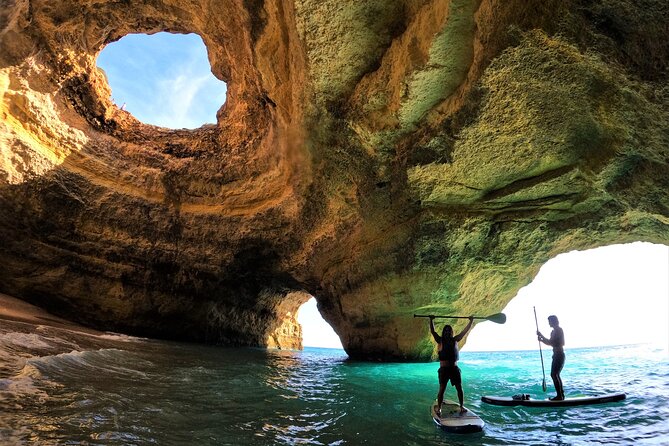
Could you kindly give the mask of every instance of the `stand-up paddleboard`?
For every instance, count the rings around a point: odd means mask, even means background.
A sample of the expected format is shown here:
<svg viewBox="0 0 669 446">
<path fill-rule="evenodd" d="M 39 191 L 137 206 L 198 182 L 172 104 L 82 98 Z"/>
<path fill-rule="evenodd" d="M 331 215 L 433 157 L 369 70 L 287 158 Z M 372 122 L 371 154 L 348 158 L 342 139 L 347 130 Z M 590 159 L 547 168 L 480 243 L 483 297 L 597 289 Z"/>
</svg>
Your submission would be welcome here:
<svg viewBox="0 0 669 446">
<path fill-rule="evenodd" d="M 441 416 L 437 415 L 436 410 L 437 406 L 436 402 L 432 404 L 431 409 L 432 418 L 436 425 L 447 432 L 458 433 L 472 433 L 482 431 L 485 424 L 481 418 L 469 409 L 464 413 L 460 414 L 460 408 L 459 404 L 449 400 L 445 400 L 442 404 L 441 411 Z"/>
<path fill-rule="evenodd" d="M 527 394 L 510 397 L 488 396 L 484 396 L 480 399 L 486 403 L 495 405 L 506 406 L 546 407 L 562 407 L 588 405 L 608 403 L 621 401 L 626 398 L 626 393 L 615 393 L 598 396 L 590 396 L 567 398 L 563 400 L 546 400 L 533 399 Z"/>
</svg>

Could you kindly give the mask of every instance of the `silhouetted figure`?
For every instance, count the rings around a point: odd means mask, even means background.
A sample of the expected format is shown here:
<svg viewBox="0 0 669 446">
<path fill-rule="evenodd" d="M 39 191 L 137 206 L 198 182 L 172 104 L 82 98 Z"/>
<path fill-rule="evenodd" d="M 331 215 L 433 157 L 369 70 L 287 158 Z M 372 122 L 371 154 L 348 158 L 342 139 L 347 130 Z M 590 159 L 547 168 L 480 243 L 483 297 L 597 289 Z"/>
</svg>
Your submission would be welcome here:
<svg viewBox="0 0 669 446">
<path fill-rule="evenodd" d="M 562 381 L 560 375 L 565 362 L 564 343 L 564 334 L 563 330 L 559 325 L 558 316 L 552 315 L 548 317 L 549 326 L 553 329 L 549 338 L 547 338 L 537 331 L 538 339 L 541 342 L 552 347 L 553 349 L 553 354 L 551 368 L 551 375 L 557 395 L 549 400 L 558 400 L 559 401 L 565 399 Z"/>
<path fill-rule="evenodd" d="M 456 389 L 460 406 L 461 413 L 467 412 L 462 403 L 464 398 L 461 381 L 461 372 L 457 364 L 459 357 L 458 343 L 467 333 L 471 328 L 473 324 L 473 316 L 469 316 L 469 322 L 462 332 L 454 337 L 451 325 L 445 325 L 442 330 L 442 335 L 440 336 L 436 333 L 433 322 L 434 316 L 430 315 L 429 318 L 430 330 L 435 340 L 438 344 L 438 354 L 440 362 L 440 367 L 438 371 L 439 381 L 439 390 L 437 400 L 437 409 L 436 411 L 439 416 L 445 390 L 449 380 Z"/>
</svg>

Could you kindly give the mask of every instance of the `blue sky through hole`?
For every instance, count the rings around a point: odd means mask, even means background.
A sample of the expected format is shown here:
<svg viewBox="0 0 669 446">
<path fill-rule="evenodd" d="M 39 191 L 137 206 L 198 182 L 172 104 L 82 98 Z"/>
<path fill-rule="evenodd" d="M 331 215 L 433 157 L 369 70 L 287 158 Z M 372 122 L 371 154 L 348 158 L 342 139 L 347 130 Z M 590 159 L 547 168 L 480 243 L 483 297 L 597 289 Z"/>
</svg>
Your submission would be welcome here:
<svg viewBox="0 0 669 446">
<path fill-rule="evenodd" d="M 486 322 L 478 324 L 469 337 L 464 351 L 487 351 L 537 349 L 533 309 L 536 305 L 540 329 L 547 335 L 550 331 L 546 319 L 549 314 L 557 314 L 565 331 L 567 348 L 638 343 L 654 343 L 669 350 L 669 247 L 647 243 L 632 243 L 563 254 L 548 262 L 531 284 L 520 290 L 504 311 L 508 322 L 503 325 Z M 126 103 L 126 109 L 143 122 L 171 128 L 196 128 L 205 123 L 214 123 L 216 111 L 225 103 L 226 85 L 213 76 L 201 38 L 195 34 L 182 35 L 158 33 L 151 36 L 140 34 L 129 35 L 103 49 L 97 63 L 107 74 L 112 90 L 112 97 L 119 107 Z M 304 346 L 342 348 L 339 338 L 316 310 L 315 300 L 311 299 L 298 311 L 298 321 L 303 325 Z M 427 323 L 423 320 L 416 320 L 416 324 Z"/>
<path fill-rule="evenodd" d="M 213 76 L 207 56 L 206 47 L 198 34 L 173 34 L 162 32 L 153 35 L 139 34 L 130 34 L 117 41 L 106 46 L 98 56 L 97 65 L 105 71 L 112 91 L 112 98 L 119 108 L 125 104 L 125 110 L 133 114 L 136 118 L 144 123 L 170 128 L 197 128 L 206 123 L 216 123 L 216 113 L 226 100 L 226 84 Z"/>
</svg>

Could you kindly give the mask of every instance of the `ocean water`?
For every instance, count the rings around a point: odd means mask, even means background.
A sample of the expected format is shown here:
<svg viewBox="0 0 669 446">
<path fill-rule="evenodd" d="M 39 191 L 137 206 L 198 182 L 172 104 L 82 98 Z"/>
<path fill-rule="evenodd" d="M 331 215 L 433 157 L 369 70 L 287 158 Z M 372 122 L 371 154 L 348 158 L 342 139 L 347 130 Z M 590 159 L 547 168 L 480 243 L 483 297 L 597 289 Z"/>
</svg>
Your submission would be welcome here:
<svg viewBox="0 0 669 446">
<path fill-rule="evenodd" d="M 538 352 L 462 352 L 460 363 L 464 381 L 465 403 L 488 423 L 483 433 L 458 435 L 439 431 L 428 414 L 437 390 L 437 363 L 382 364 L 349 361 L 342 350 L 308 348 L 301 352 L 254 349 L 234 349 L 150 340 L 110 334 L 97 335 L 64 328 L 0 320 L 0 445 L 361 445 L 624 445 L 669 444 L 669 356 L 667 350 L 644 345 L 568 350 L 563 377 L 567 396 L 588 395 L 625 391 L 628 399 L 613 404 L 555 409 L 497 407 L 480 402 L 481 395 L 511 395 L 525 392 L 543 398 L 541 367 Z M 449 386 L 446 397 L 456 399 L 454 388 Z M 552 384 L 547 375 L 550 397 Z"/>
</svg>

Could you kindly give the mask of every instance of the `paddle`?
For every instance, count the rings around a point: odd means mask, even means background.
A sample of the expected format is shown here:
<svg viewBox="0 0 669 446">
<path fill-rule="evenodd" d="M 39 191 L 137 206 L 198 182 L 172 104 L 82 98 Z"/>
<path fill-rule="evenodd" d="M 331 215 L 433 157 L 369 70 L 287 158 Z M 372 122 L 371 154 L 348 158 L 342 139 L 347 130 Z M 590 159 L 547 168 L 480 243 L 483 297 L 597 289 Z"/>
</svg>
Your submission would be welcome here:
<svg viewBox="0 0 669 446">
<path fill-rule="evenodd" d="M 485 317 L 480 317 L 476 316 L 472 319 L 482 319 L 491 321 L 500 324 L 504 324 L 506 321 L 506 315 L 503 313 L 498 313 Z M 464 319 L 469 319 L 469 316 L 459 316 L 437 315 L 423 315 L 413 314 L 414 318 L 441 318 Z"/>
<path fill-rule="evenodd" d="M 545 372 L 543 358 L 542 350 L 541 345 L 541 341 L 539 341 L 539 347 L 541 360 L 543 377 L 542 386 L 543 391 L 546 392 L 547 388 L 546 383 Z M 534 311 L 535 321 L 537 332 L 539 331 L 538 326 L 538 324 L 536 312 L 536 307 L 533 307 Z"/>
</svg>

